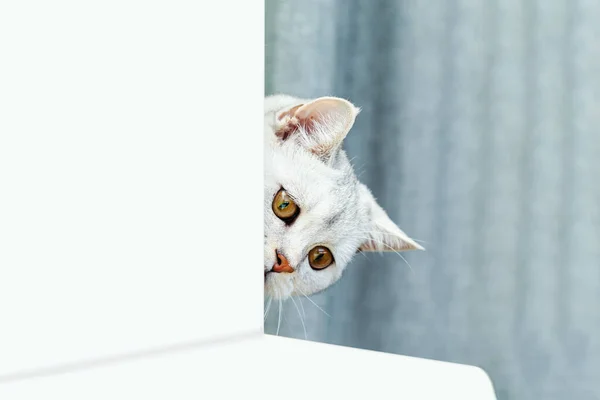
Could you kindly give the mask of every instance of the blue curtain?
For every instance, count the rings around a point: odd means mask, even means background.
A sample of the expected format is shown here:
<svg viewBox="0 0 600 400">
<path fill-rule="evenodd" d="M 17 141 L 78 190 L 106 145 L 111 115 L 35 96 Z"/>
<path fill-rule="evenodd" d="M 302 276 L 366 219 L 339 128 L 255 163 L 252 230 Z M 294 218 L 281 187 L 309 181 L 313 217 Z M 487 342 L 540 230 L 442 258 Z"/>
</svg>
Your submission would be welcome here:
<svg viewBox="0 0 600 400">
<path fill-rule="evenodd" d="M 304 97 L 331 95 L 347 98 L 363 109 L 345 145 L 362 178 L 398 225 L 424 245 L 428 251 L 403 253 L 406 262 L 394 254 L 357 256 L 337 285 L 295 306 L 290 300 L 283 305 L 280 335 L 305 339 L 302 315 L 309 340 L 482 366 L 490 375 L 499 399 L 600 399 L 600 2 L 591 0 L 486 1 L 480 0 L 417 1 L 381 0 L 266 0 L 266 94 L 286 93 Z M 265 323 L 265 332 L 275 334 L 279 311 L 274 303 Z"/>
</svg>

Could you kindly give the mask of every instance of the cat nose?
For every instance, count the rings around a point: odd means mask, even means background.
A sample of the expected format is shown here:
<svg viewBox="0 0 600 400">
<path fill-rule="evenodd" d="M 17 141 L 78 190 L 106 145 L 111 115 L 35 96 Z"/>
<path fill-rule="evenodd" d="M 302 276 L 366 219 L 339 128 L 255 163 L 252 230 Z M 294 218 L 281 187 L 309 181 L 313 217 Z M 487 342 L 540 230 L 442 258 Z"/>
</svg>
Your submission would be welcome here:
<svg viewBox="0 0 600 400">
<path fill-rule="evenodd" d="M 294 272 L 294 269 L 293 269 L 284 255 L 277 251 L 276 252 L 277 260 L 276 262 L 273 266 L 271 270 L 273 272 L 279 272 L 277 273 L 284 272 L 290 273 Z"/>
</svg>

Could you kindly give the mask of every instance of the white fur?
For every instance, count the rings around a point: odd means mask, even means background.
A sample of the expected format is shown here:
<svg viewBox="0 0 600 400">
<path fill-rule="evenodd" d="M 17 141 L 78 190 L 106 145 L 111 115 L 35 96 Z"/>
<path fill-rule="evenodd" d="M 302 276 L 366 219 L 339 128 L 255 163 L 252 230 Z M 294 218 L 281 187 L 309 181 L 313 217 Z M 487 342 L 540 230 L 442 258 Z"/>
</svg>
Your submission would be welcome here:
<svg viewBox="0 0 600 400">
<path fill-rule="evenodd" d="M 341 147 L 341 143 L 352 126 L 360 110 L 346 100 L 330 97 L 315 99 L 301 99 L 286 95 L 276 95 L 265 98 L 265 119 L 264 142 L 265 146 L 264 219 L 264 251 L 265 295 L 281 300 L 294 295 L 310 295 L 323 290 L 335 283 L 358 250 L 367 251 L 402 251 L 422 248 L 397 227 L 377 203 L 367 188 L 357 180 L 350 163 Z M 294 198 L 301 211 L 294 223 L 288 226 L 276 217 L 272 210 L 272 202 L 275 195 L 283 186 Z M 314 270 L 310 267 L 307 256 L 308 252 L 317 245 L 327 246 L 333 254 L 335 262 L 324 270 Z M 308 130 L 301 127 L 284 141 L 275 135 L 278 130 L 309 116 L 316 118 L 317 122 Z M 276 262 L 276 250 L 283 254 L 295 270 L 291 273 L 267 273 Z M 294 115 L 286 115 L 287 111 L 298 105 Z M 340 214 L 334 223 L 327 223 L 335 214 Z"/>
</svg>

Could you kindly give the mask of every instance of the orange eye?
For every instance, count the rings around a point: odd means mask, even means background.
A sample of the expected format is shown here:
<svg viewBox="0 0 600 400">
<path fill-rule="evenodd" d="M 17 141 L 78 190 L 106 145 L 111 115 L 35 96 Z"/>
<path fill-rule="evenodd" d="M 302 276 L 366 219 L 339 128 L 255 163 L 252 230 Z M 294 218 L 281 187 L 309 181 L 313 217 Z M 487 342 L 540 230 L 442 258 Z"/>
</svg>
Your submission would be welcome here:
<svg viewBox="0 0 600 400">
<path fill-rule="evenodd" d="M 334 260 L 333 256 L 329 249 L 323 246 L 318 246 L 310 250 L 308 257 L 310 266 L 316 270 L 321 270 L 326 268 L 332 264 Z"/>
<path fill-rule="evenodd" d="M 276 195 L 273 201 L 272 205 L 272 209 L 275 215 L 280 219 L 286 222 L 292 222 L 296 218 L 299 213 L 300 209 L 299 208 L 289 194 L 282 188 Z"/>
</svg>

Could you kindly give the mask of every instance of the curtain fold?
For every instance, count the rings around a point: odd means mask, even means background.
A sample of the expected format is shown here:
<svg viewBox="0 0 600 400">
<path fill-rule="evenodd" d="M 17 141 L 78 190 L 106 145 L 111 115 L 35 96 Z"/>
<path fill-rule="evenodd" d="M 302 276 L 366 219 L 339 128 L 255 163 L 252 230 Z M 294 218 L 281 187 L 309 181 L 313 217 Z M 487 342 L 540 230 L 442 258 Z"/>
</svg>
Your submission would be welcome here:
<svg viewBox="0 0 600 400">
<path fill-rule="evenodd" d="M 357 256 L 336 285 L 321 294 L 283 304 L 280 335 L 304 339 L 303 321 L 309 340 L 482 366 L 491 376 L 499 399 L 600 399 L 600 124 L 600 1 L 499 1 L 289 0 L 266 0 L 266 94 L 286 93 L 302 97 L 333 95 L 348 99 L 363 109 L 344 145 L 362 179 L 401 228 L 424 245 L 427 251 L 379 255 Z M 265 323 L 265 332 L 275 334 L 278 320 L 278 304 L 273 304 Z"/>
</svg>

